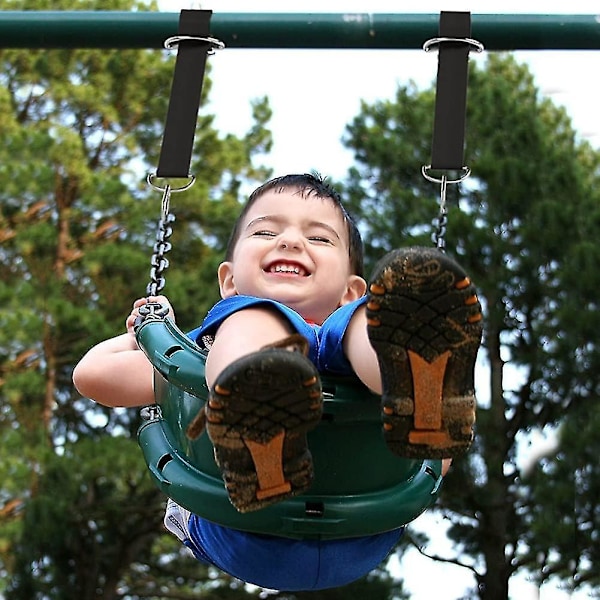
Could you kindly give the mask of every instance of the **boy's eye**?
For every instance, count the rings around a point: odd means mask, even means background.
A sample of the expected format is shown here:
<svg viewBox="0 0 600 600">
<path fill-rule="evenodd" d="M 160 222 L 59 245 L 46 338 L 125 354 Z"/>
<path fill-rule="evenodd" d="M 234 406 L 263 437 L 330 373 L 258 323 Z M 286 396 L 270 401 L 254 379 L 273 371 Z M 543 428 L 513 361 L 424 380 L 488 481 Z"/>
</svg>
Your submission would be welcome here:
<svg viewBox="0 0 600 600">
<path fill-rule="evenodd" d="M 331 243 L 331 240 L 328 238 L 324 236 L 311 236 L 310 235 L 309 240 L 318 242 L 323 243 Z"/>
<path fill-rule="evenodd" d="M 251 235 L 256 236 L 260 236 L 273 237 L 277 234 L 275 232 L 268 230 L 260 230 L 255 232 Z"/>
</svg>

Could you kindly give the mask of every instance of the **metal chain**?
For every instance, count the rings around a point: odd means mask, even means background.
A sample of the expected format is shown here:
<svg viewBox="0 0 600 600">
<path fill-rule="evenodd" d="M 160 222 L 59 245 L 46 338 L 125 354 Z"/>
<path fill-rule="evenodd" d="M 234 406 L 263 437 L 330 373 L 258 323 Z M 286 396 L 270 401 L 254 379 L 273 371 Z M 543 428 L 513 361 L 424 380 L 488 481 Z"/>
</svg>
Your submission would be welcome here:
<svg viewBox="0 0 600 600">
<path fill-rule="evenodd" d="M 164 273 L 169 265 L 169 261 L 165 255 L 171 250 L 172 246 L 168 240 L 172 234 L 173 230 L 171 224 L 175 221 L 175 217 L 170 211 L 170 201 L 171 189 L 168 185 L 164 188 L 161 209 L 161 216 L 159 220 L 156 241 L 153 248 L 153 254 L 151 259 L 150 282 L 146 289 L 147 296 L 155 296 L 165 287 L 165 282 Z"/>
<path fill-rule="evenodd" d="M 155 175 L 149 173 L 146 180 L 152 188 L 163 192 L 161 204 L 161 212 L 156 237 L 156 242 L 153 247 L 153 254 L 151 258 L 150 281 L 146 288 L 147 297 L 158 295 L 166 285 L 164 273 L 169 266 L 169 261 L 165 256 L 172 249 L 172 244 L 168 241 L 173 232 L 172 224 L 175 220 L 175 216 L 170 211 L 170 201 L 171 193 L 184 191 L 190 188 L 195 182 L 195 177 L 190 174 L 188 183 L 178 188 L 172 188 L 168 184 L 164 187 L 159 187 L 154 183 Z M 149 321 L 163 320 L 168 315 L 169 309 L 167 305 L 156 302 L 149 302 L 139 307 L 139 314 L 134 323 L 134 332 L 145 322 Z"/>
<path fill-rule="evenodd" d="M 432 235 L 432 240 L 437 249 L 444 253 L 446 246 L 445 237 L 448 221 L 447 215 L 448 215 L 446 198 L 447 186 L 447 180 L 446 176 L 442 176 L 441 181 L 439 212 L 437 217 L 433 222 L 435 229 Z"/>
</svg>

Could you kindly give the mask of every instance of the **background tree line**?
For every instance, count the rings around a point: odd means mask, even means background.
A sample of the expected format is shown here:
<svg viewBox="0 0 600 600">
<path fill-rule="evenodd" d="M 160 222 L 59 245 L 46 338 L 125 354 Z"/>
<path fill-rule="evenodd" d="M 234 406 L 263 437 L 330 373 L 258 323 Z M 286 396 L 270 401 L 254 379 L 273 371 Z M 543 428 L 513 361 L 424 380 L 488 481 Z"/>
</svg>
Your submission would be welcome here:
<svg viewBox="0 0 600 600">
<path fill-rule="evenodd" d="M 176 541 L 162 531 L 163 498 L 150 481 L 134 437 L 140 420 L 136 410 L 108 410 L 79 397 L 71 385 L 71 369 L 90 345 L 120 332 L 133 300 L 144 294 L 161 198 L 145 184 L 145 174 L 156 166 L 173 72 L 173 58 L 156 51 L 0 50 L 0 261 L 0 453 L 0 593 L 9 600 L 237 598 L 266 595 L 191 560 Z M 471 598 L 506 600 L 511 575 L 526 571 L 541 584 L 551 578 L 573 588 L 600 589 L 598 438 L 599 355 L 596 340 L 600 318 L 597 303 L 600 216 L 599 153 L 577 137 L 565 112 L 540 95 L 528 70 L 508 55 L 490 55 L 484 66 L 471 65 L 466 160 L 474 175 L 459 187 L 449 187 L 448 249 L 473 276 L 485 308 L 486 329 L 482 355 L 487 381 L 481 386 L 476 446 L 467 458 L 455 463 L 436 508 L 447 518 L 453 553 L 439 558 L 463 565 L 473 576 Z M 354 152 L 355 164 L 339 186 L 362 225 L 369 265 L 394 246 L 430 244 L 431 220 L 438 212 L 438 189 L 421 177 L 420 168 L 429 161 L 434 91 L 401 84 L 394 99 L 364 105 L 347 129 L 344 142 Z M 253 124 L 242 137 L 219 133 L 204 108 L 199 115 L 192 168 L 197 184 L 171 201 L 176 216 L 167 289 L 183 329 L 194 327 L 217 297 L 214 273 L 245 192 L 271 175 L 259 162 L 271 147 L 267 98 L 253 102 Z M 272 598 L 403 598 L 403 584 L 382 567 L 360 582 L 340 590 L 300 594 L 268 593 Z M 146 10 L 154 7 L 129 0 L 43 2 L 0 0 L 0 10 Z M 524 472 L 517 449 L 536 430 L 556 432 L 557 450 Z M 210 75 L 205 80 L 203 105 L 210 96 Z M 413 533 L 415 545 L 427 544 L 423 533 Z M 508 377 L 507 366 L 520 377 Z"/>
</svg>

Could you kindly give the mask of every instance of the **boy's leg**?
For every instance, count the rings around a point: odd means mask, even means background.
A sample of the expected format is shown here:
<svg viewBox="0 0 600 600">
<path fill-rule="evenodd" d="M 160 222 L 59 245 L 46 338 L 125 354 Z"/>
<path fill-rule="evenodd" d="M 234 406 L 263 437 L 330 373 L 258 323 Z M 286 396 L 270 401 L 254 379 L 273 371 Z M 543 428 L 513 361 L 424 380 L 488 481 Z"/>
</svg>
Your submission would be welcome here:
<svg viewBox="0 0 600 600">
<path fill-rule="evenodd" d="M 382 389 L 381 376 L 377 354 L 371 344 L 368 336 L 366 306 L 366 304 L 356 309 L 346 329 L 343 339 L 343 350 L 351 365 L 354 372 L 362 382 L 373 392 L 380 395 L 382 394 Z"/>
<path fill-rule="evenodd" d="M 435 249 L 417 247 L 392 251 L 378 263 L 370 287 L 366 313 L 358 312 L 348 328 L 345 346 L 348 357 L 361 379 L 375 391 L 379 391 L 371 354 L 365 348 L 357 349 L 360 338 L 361 320 L 367 320 L 367 334 L 377 356 L 381 376 L 382 408 L 385 438 L 391 450 L 400 456 L 423 459 L 452 458 L 464 453 L 471 444 L 475 417 L 474 367 L 482 331 L 481 308 L 473 286 L 461 267 L 446 255 Z"/>
<path fill-rule="evenodd" d="M 212 388 L 217 376 L 231 363 L 243 356 L 257 351 L 266 346 L 271 345 L 295 332 L 289 320 L 276 310 L 270 307 L 257 306 L 241 310 L 227 317 L 220 325 L 216 333 L 206 360 L 205 375 L 208 388 Z"/>
<path fill-rule="evenodd" d="M 291 323 L 271 308 L 249 308 L 233 314 L 220 325 L 208 356 L 211 363 L 207 376 L 211 391 L 205 408 L 207 432 L 215 448 L 215 459 L 221 470 L 232 504 L 241 512 L 256 510 L 305 491 L 311 485 L 313 474 L 312 459 L 306 443 L 306 433 L 319 423 L 322 410 L 322 397 L 320 381 L 316 368 L 306 356 L 306 339 L 296 335 L 288 336 L 294 329 Z"/>
</svg>

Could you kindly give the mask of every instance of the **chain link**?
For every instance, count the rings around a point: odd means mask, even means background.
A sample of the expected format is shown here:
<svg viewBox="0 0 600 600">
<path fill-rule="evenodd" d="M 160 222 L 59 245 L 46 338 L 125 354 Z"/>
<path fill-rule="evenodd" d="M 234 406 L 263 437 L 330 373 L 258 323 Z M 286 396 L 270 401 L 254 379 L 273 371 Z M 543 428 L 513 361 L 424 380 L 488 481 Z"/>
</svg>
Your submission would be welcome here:
<svg viewBox="0 0 600 600">
<path fill-rule="evenodd" d="M 446 196 L 447 188 L 447 180 L 446 176 L 442 176 L 441 181 L 439 211 L 437 218 L 432 222 L 435 229 L 432 235 L 432 240 L 436 248 L 442 252 L 445 252 L 446 245 L 445 240 L 445 235 L 447 230 L 448 216 Z"/>
</svg>

